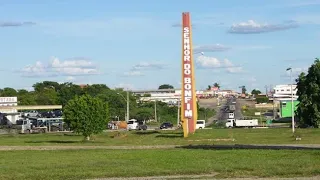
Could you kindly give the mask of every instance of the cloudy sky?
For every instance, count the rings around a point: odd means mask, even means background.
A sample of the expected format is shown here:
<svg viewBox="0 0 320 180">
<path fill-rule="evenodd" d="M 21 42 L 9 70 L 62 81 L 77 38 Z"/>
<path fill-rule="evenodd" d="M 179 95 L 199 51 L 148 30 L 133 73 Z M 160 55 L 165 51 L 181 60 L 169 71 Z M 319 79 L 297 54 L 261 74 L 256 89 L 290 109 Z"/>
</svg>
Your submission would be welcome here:
<svg viewBox="0 0 320 180">
<path fill-rule="evenodd" d="M 0 58 L 1 62 L 0 71 L 1 80 L 0 87 L 29 88 L 36 82 L 47 80 L 60 82 L 89 83 L 102 83 L 112 87 L 129 87 L 133 89 L 155 89 L 161 84 L 167 83 L 179 88 L 181 79 L 181 13 L 188 10 L 191 14 L 193 28 L 194 60 L 196 64 L 196 84 L 198 89 L 205 88 L 210 84 L 217 82 L 225 89 L 239 90 L 239 86 L 245 85 L 248 89 L 257 88 L 263 90 L 265 86 L 287 83 L 291 81 L 285 69 L 292 66 L 295 77 L 299 72 L 306 70 L 319 54 L 320 36 L 320 0 L 270 0 L 266 1 L 246 0 L 163 0 L 159 1 L 141 0 L 97 0 L 85 1 L 67 0 L 63 1 L 51 0 L 29 0 L 25 2 L 18 0 L 0 0 Z"/>
</svg>

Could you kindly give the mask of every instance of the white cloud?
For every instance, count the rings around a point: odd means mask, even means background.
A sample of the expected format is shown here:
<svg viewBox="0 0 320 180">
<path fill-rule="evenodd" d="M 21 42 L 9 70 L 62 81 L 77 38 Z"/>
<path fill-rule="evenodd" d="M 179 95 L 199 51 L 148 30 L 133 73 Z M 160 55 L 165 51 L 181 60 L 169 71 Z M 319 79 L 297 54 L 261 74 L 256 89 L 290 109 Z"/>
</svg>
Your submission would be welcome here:
<svg viewBox="0 0 320 180">
<path fill-rule="evenodd" d="M 217 58 L 205 56 L 199 56 L 196 60 L 197 65 L 202 68 L 217 68 L 221 67 L 221 63 Z"/>
<path fill-rule="evenodd" d="M 298 15 L 293 19 L 296 21 L 300 23 L 301 24 L 312 24 L 319 25 L 320 23 L 320 16 L 319 14 L 315 14 L 309 13 L 311 14 L 304 14 Z"/>
<path fill-rule="evenodd" d="M 122 75 L 125 76 L 144 76 L 144 74 L 140 71 L 128 71 L 130 72 L 126 72 Z"/>
<path fill-rule="evenodd" d="M 283 23 L 277 24 L 266 24 L 268 23 L 261 24 L 256 22 L 252 20 L 248 20 L 247 22 L 242 22 L 237 24 L 233 24 L 229 30 L 228 29 L 228 33 L 239 34 L 252 34 L 265 33 L 270 32 L 279 31 L 295 28 L 299 27 L 298 26 L 298 24 L 294 21 L 288 21 Z"/>
<path fill-rule="evenodd" d="M 193 48 L 195 52 L 218 52 L 230 50 L 231 48 L 224 45 L 218 44 L 213 44 L 209 45 L 200 45 L 196 46 Z"/>
<path fill-rule="evenodd" d="M 128 72 L 125 72 L 121 75 L 124 76 L 130 77 L 135 76 L 144 76 L 145 74 L 144 75 L 143 71 L 154 70 L 159 70 L 163 69 L 167 67 L 167 65 L 162 63 L 156 62 L 140 62 L 132 67 Z"/>
<path fill-rule="evenodd" d="M 115 88 L 120 88 L 132 90 L 134 89 L 134 85 L 132 84 L 125 83 L 121 83 L 116 85 L 115 84 Z"/>
<path fill-rule="evenodd" d="M 203 56 L 199 56 L 196 60 L 196 63 L 197 67 L 202 68 L 209 69 L 213 69 L 213 70 L 221 68 L 225 68 L 227 72 L 232 73 L 238 73 L 243 71 L 242 67 L 240 66 L 235 65 L 229 60 L 228 59 L 220 60 L 214 57 Z"/>
<path fill-rule="evenodd" d="M 23 76 L 30 77 L 37 77 L 42 76 L 46 77 L 55 76 L 75 76 L 88 75 L 99 74 L 99 72 L 97 68 L 91 61 L 85 60 L 75 60 L 77 59 L 71 60 L 61 61 L 57 58 L 53 57 L 49 63 L 45 63 L 38 61 L 33 65 L 28 65 L 21 69 L 21 72 Z"/>
<path fill-rule="evenodd" d="M 229 60 L 228 59 L 224 59 L 224 65 L 226 68 L 227 72 L 232 73 L 238 73 L 243 71 L 242 67 L 236 66 Z"/>
<path fill-rule="evenodd" d="M 164 69 L 167 65 L 162 63 L 154 62 L 141 62 L 139 63 L 135 65 L 134 65 L 132 69 L 135 70 L 153 70 Z"/>
<path fill-rule="evenodd" d="M 258 45 L 255 45 L 251 46 L 242 46 L 234 47 L 234 49 L 245 50 L 264 50 L 273 48 L 270 46 Z"/>
<path fill-rule="evenodd" d="M 75 79 L 75 77 L 71 76 L 69 76 L 65 79 L 68 81 L 74 81 Z"/>
<path fill-rule="evenodd" d="M 309 6 L 320 5 L 320 1 L 318 0 L 304 0 L 302 1 L 294 2 L 288 5 L 289 6 L 294 7 L 298 7 Z"/>
</svg>

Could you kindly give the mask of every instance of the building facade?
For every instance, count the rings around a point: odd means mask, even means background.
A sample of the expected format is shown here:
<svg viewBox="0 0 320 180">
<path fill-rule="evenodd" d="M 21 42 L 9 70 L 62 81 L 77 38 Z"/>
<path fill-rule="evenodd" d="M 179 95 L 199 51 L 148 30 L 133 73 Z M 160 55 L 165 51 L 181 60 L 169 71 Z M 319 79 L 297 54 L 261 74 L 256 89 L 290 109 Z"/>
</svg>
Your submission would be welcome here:
<svg viewBox="0 0 320 180">
<path fill-rule="evenodd" d="M 159 101 L 174 105 L 177 105 L 181 100 L 181 89 L 160 89 L 156 90 L 140 90 L 132 91 L 132 93 L 138 96 L 140 96 L 140 101 L 148 102 L 149 101 Z M 210 96 L 213 96 L 213 92 L 211 91 L 205 91 L 199 90 L 195 92 L 198 98 Z"/>
<path fill-rule="evenodd" d="M 292 117 L 292 102 L 289 100 L 282 100 L 284 101 L 280 101 L 280 116 L 281 118 L 285 118 Z M 295 100 L 293 102 L 294 107 L 294 111 L 296 111 L 299 103 L 299 101 Z"/>
<path fill-rule="evenodd" d="M 13 108 L 7 109 L 9 108 L 3 108 L 1 107 L 8 106 L 16 106 L 18 105 L 18 101 L 17 97 L 0 97 L 0 112 L 3 113 L 7 114 L 7 116 L 6 116 L 11 122 L 15 123 L 19 118 L 20 113 L 18 113 L 17 109 Z"/>
<path fill-rule="evenodd" d="M 276 85 L 274 88 L 274 92 L 273 96 L 275 100 L 283 101 L 287 100 L 291 100 L 292 94 L 293 91 L 293 100 L 297 100 L 298 96 L 296 95 L 297 93 L 297 85 L 295 84 L 292 85 L 292 88 L 293 90 L 291 93 L 291 85 L 289 84 L 286 85 Z"/>
</svg>

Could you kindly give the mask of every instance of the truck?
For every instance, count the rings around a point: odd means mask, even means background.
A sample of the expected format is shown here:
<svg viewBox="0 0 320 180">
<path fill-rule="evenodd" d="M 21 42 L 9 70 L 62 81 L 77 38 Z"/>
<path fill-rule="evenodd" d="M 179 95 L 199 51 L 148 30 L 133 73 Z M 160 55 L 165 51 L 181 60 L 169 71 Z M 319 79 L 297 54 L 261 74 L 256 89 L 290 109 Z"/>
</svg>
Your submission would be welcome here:
<svg viewBox="0 0 320 180">
<path fill-rule="evenodd" d="M 196 129 L 204 129 L 205 127 L 205 120 L 197 120 L 196 125 Z"/>
<path fill-rule="evenodd" d="M 228 114 L 228 119 L 234 119 L 235 117 L 234 118 L 234 113 L 233 112 Z"/>
<path fill-rule="evenodd" d="M 254 127 L 258 126 L 258 119 L 244 120 L 238 120 L 233 118 L 229 118 L 226 123 L 226 127 L 228 128 L 239 127 Z"/>
<path fill-rule="evenodd" d="M 17 129 L 21 131 L 19 132 L 23 134 L 25 133 L 29 134 L 30 133 L 46 133 L 47 131 L 47 126 L 45 126 L 41 124 L 37 123 L 38 124 L 33 123 L 35 122 L 35 120 L 25 119 L 21 119 L 23 120 L 19 120 L 15 123 L 17 123 L 16 126 Z"/>
<path fill-rule="evenodd" d="M 147 125 L 141 121 L 139 121 L 135 119 L 132 119 L 128 121 L 127 124 L 127 130 L 147 130 Z"/>
<path fill-rule="evenodd" d="M 231 111 L 235 111 L 236 109 L 235 105 L 229 105 L 229 110 Z"/>
</svg>

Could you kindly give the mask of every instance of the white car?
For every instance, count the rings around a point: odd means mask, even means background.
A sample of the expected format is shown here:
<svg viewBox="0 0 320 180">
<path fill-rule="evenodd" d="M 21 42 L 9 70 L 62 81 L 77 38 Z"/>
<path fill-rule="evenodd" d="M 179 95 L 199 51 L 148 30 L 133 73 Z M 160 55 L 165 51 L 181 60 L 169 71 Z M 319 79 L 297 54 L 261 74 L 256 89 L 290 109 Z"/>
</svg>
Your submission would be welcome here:
<svg viewBox="0 0 320 180">
<path fill-rule="evenodd" d="M 196 129 L 204 129 L 205 127 L 205 120 L 197 120 L 196 125 Z"/>
<path fill-rule="evenodd" d="M 139 124 L 137 120 L 136 119 L 132 119 L 128 121 L 127 124 L 127 130 L 130 130 L 128 131 L 132 130 L 136 130 L 137 129 Z"/>
</svg>

